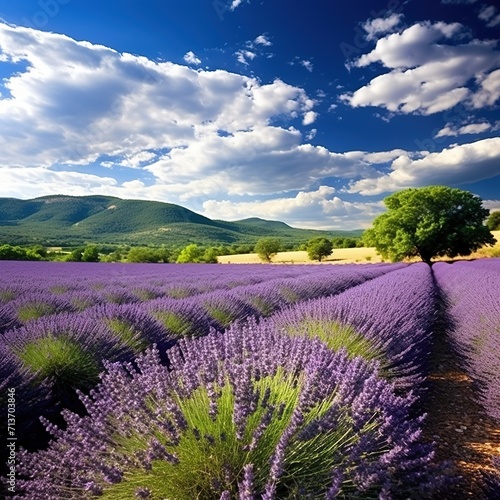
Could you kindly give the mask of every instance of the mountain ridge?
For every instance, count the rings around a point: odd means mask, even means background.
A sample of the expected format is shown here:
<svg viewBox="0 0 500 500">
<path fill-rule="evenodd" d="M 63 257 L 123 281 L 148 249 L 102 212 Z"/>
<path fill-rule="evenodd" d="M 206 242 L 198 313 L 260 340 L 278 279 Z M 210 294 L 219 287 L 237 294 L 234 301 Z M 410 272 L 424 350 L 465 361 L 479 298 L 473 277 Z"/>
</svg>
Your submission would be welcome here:
<svg viewBox="0 0 500 500">
<path fill-rule="evenodd" d="M 286 244 L 297 243 L 318 236 L 332 237 L 337 236 L 359 236 L 363 230 L 343 231 L 330 231 L 296 228 L 282 222 L 253 217 L 234 221 L 227 221 L 209 218 L 176 204 L 148 200 L 124 199 L 112 196 L 98 195 L 77 196 L 65 195 L 48 195 L 31 199 L 0 198 L 0 242 L 14 244 L 75 245 L 89 242 L 138 245 L 155 245 L 164 244 L 183 245 L 191 243 L 206 245 L 253 243 L 263 236 L 279 237 Z"/>
</svg>

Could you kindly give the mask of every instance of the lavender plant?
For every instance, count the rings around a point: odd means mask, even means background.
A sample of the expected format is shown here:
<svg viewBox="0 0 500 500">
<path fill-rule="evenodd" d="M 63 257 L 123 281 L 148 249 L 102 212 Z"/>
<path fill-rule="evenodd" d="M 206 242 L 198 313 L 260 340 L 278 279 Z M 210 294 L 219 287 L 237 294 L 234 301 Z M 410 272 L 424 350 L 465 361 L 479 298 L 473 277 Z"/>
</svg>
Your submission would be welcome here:
<svg viewBox="0 0 500 500">
<path fill-rule="evenodd" d="M 163 351 L 167 350 L 173 343 L 173 336 L 165 329 L 161 323 L 153 318 L 144 308 L 141 304 L 126 304 L 120 305 L 111 303 L 107 303 L 88 309 L 85 314 L 90 319 L 104 326 L 110 333 L 110 335 L 115 335 L 118 341 L 137 354 L 143 351 L 152 344 L 156 344 Z"/>
<path fill-rule="evenodd" d="M 14 427 L 17 444 L 36 450 L 37 443 L 34 437 L 45 432 L 35 415 L 40 415 L 47 407 L 50 401 L 50 388 L 48 383 L 40 383 L 37 379 L 37 375 L 24 366 L 21 361 L 0 341 L 0 407 L 4 416 L 0 421 L 0 436 L 8 436 L 7 430 L 9 415 L 15 418 Z M 15 401 L 15 413 L 8 413 L 7 400 L 10 393 Z M 0 476 L 6 464 L 6 460 L 1 460 Z M 2 453 L 7 450 L 4 446 Z"/>
<path fill-rule="evenodd" d="M 9 327 L 6 329 L 4 325 L 4 331 L 8 329 L 26 324 L 41 317 L 64 312 L 71 312 L 75 310 L 70 303 L 63 298 L 48 292 L 28 292 L 20 295 L 20 296 L 4 305 L 2 313 L 0 313 L 10 320 L 3 323 Z"/>
<path fill-rule="evenodd" d="M 46 403 L 46 410 L 53 414 L 60 406 L 81 410 L 81 404 L 76 396 L 75 389 L 88 390 L 98 382 L 104 359 L 117 360 L 132 360 L 135 353 L 88 316 L 66 313 L 39 319 L 24 327 L 7 332 L 0 339 L 1 347 L 17 359 L 25 373 L 29 373 L 37 384 L 50 387 L 51 400 Z"/>
<path fill-rule="evenodd" d="M 146 308 L 149 314 L 161 323 L 165 328 L 169 335 L 175 338 L 190 337 L 196 337 L 207 333 L 212 323 L 211 319 L 201 306 L 197 298 L 193 298 L 178 300 L 170 298 L 162 298 L 156 300 L 150 301 L 146 304 Z"/>
<path fill-rule="evenodd" d="M 440 482 L 432 464 L 432 446 L 421 443 L 421 418 L 410 417 L 408 408 L 415 398 L 411 395 L 397 396 L 391 383 L 377 377 L 377 366 L 358 358 L 350 360 L 344 351 L 333 352 L 318 340 L 283 335 L 269 324 L 259 324 L 251 319 L 247 325 L 233 325 L 223 335 L 215 332 L 198 339 L 181 341 L 170 352 L 172 367 L 168 369 L 160 363 L 157 350 L 151 349 L 137 359 L 136 364 L 108 363 L 100 385 L 90 396 L 81 396 L 89 414 L 85 418 L 65 411 L 66 431 L 46 423 L 55 438 L 48 450 L 20 454 L 21 498 L 35 499 L 136 498 L 162 499 L 229 498 L 379 498 L 418 492 L 428 494 Z"/>
<path fill-rule="evenodd" d="M 274 315 L 270 319 L 276 327 L 294 335 L 303 335 L 320 338 L 333 349 L 344 348 L 353 355 L 360 355 L 368 359 L 379 359 L 384 375 L 390 377 L 398 387 L 417 391 L 423 387 L 431 345 L 431 340 L 435 311 L 435 288 L 429 266 L 422 263 L 417 263 L 374 278 L 337 295 L 299 303 Z"/>
</svg>

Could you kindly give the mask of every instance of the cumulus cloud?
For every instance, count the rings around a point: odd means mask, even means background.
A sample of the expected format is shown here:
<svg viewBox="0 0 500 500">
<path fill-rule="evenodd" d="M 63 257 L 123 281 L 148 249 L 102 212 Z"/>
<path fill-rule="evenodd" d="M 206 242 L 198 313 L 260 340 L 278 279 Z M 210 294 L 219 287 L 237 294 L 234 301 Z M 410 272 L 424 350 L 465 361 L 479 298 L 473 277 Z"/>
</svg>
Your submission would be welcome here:
<svg viewBox="0 0 500 500">
<path fill-rule="evenodd" d="M 237 8 L 243 3 L 249 3 L 249 0 L 241 0 L 232 0 L 229 7 L 230 10 L 233 11 Z"/>
<path fill-rule="evenodd" d="M 249 50 L 245 50 L 241 49 L 243 50 L 238 50 L 235 54 L 237 57 L 238 62 L 242 64 L 247 65 L 249 64 L 248 60 L 253 60 L 257 55 L 256 53 Z"/>
<path fill-rule="evenodd" d="M 500 137 L 477 141 L 473 143 L 452 146 L 440 152 L 434 153 L 422 152 L 420 158 L 415 158 L 407 154 L 401 155 L 392 162 L 390 173 L 371 178 L 366 178 L 352 183 L 348 192 L 366 195 L 376 195 L 387 192 L 391 192 L 406 188 L 437 184 L 451 184 L 456 186 L 467 183 L 472 183 L 500 175 Z"/>
<path fill-rule="evenodd" d="M 486 23 L 486 27 L 494 27 L 500 24 L 500 15 L 494 6 L 489 6 L 483 5 L 479 13 L 479 18 Z"/>
<path fill-rule="evenodd" d="M 500 200 L 483 200 L 483 206 L 488 209 L 490 210 L 490 212 L 496 211 L 500 211 Z"/>
<path fill-rule="evenodd" d="M 472 107 L 479 108 L 493 105 L 500 95 L 499 76 L 497 69 L 500 65 L 500 52 L 495 49 L 495 42 L 474 40 L 467 43 L 456 43 L 463 34 L 463 26 L 457 23 L 421 22 L 406 29 L 401 33 L 393 33 L 378 40 L 374 49 L 351 63 L 352 67 L 365 67 L 378 62 L 390 71 L 374 78 L 366 85 L 351 93 L 343 93 L 341 100 L 352 107 L 373 106 L 383 107 L 392 112 L 421 114 L 428 115 L 449 109 L 462 102 Z M 453 43 L 444 43 L 448 40 Z"/>
<path fill-rule="evenodd" d="M 197 65 L 201 64 L 201 61 L 191 50 L 184 55 L 183 59 L 189 64 Z"/>
<path fill-rule="evenodd" d="M 365 22 L 362 26 L 366 33 L 366 38 L 369 40 L 374 40 L 380 35 L 391 32 L 401 23 L 403 16 L 402 14 L 394 13 L 387 17 L 372 19 Z"/>
<path fill-rule="evenodd" d="M 304 114 L 303 123 L 302 121 L 303 125 L 309 125 L 313 123 L 314 123 L 318 115 L 319 114 L 313 111 L 309 111 Z"/>
<path fill-rule="evenodd" d="M 254 43 L 258 45 L 269 46 L 273 45 L 272 44 L 272 43 L 268 38 L 266 35 L 259 35 L 259 36 L 255 38 Z"/>
<path fill-rule="evenodd" d="M 321 186 L 313 191 L 300 191 L 295 196 L 277 198 L 269 200 L 242 202 L 227 200 L 208 200 L 203 203 L 204 215 L 213 218 L 229 220 L 237 220 L 250 217 L 257 217 L 281 220 L 293 226 L 332 229 L 338 228 L 349 229 L 368 227 L 374 217 L 386 210 L 381 202 L 352 202 L 346 201 L 335 195 L 335 189 L 328 186 Z"/>
<path fill-rule="evenodd" d="M 5 78 L 4 85 L 10 96 L 0 100 L 0 165 L 38 165 L 49 166 L 55 163 L 87 164 L 97 160 L 101 155 L 124 156 L 161 148 L 185 147 L 205 133 L 219 129 L 231 132 L 270 122 L 274 116 L 302 118 L 314 105 L 302 89 L 277 81 L 264 85 L 256 79 L 221 70 L 211 71 L 196 70 L 169 62 L 155 62 L 143 57 L 119 53 L 109 48 L 84 42 L 77 42 L 69 37 L 0 23 L 0 51 L 3 60 L 9 63 L 23 63 L 26 68 Z"/>
</svg>

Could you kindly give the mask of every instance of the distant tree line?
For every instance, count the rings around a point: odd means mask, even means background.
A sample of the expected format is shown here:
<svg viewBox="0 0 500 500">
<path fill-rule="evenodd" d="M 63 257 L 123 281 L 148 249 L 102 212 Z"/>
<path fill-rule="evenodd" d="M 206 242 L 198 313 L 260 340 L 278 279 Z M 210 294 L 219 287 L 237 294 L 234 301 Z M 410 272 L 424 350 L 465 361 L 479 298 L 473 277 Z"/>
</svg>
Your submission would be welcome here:
<svg viewBox="0 0 500 500">
<path fill-rule="evenodd" d="M 64 250 L 47 248 L 41 245 L 23 246 L 6 244 L 0 245 L 0 260 L 48 260 L 82 262 L 181 263 L 217 263 L 217 256 L 256 253 L 263 262 L 271 262 L 278 252 L 293 250 L 307 251 L 309 258 L 320 262 L 330 256 L 336 249 L 374 246 L 385 259 L 398 260 L 417 255 L 428 263 L 435 256 L 447 256 L 465 255 L 485 244 L 493 245 L 495 240 L 489 231 L 500 230 L 500 211 L 489 212 L 482 207 L 480 199 L 467 192 L 441 186 L 432 186 L 424 188 L 409 189 L 391 195 L 384 200 L 389 210 L 375 219 L 372 227 L 359 238 L 349 237 L 317 237 L 297 244 L 284 243 L 279 238 L 271 237 L 260 238 L 256 243 L 208 246 L 191 243 L 183 247 L 104 245 L 89 244 Z"/>
<path fill-rule="evenodd" d="M 217 256 L 256 253 L 266 262 L 271 262 L 274 255 L 281 251 L 304 250 L 309 252 L 310 244 L 317 245 L 319 240 L 326 240 L 332 248 L 351 248 L 362 245 L 361 238 L 335 237 L 330 239 L 322 238 L 316 238 L 307 242 L 293 244 L 285 243 L 279 238 L 260 238 L 256 243 L 210 246 L 206 246 L 190 243 L 184 247 L 152 246 L 101 245 L 90 244 L 64 249 L 47 248 L 41 245 L 26 246 L 5 244 L 0 245 L 0 260 L 43 260 L 77 262 L 120 262 L 143 263 L 217 263 Z M 309 257 L 314 260 L 320 260 L 330 254 L 331 250 L 325 254 L 325 250 L 323 246 L 319 254 L 312 252 Z"/>
</svg>

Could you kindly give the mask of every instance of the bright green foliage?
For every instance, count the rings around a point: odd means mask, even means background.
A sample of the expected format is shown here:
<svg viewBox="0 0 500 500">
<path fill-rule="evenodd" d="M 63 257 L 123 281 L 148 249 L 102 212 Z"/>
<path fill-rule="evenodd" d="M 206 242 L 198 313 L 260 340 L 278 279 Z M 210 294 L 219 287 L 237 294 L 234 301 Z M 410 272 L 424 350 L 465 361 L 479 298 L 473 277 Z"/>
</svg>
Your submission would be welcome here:
<svg viewBox="0 0 500 500">
<path fill-rule="evenodd" d="M 90 245 L 86 246 L 82 254 L 82 261 L 85 262 L 98 262 L 99 260 L 99 252 L 97 246 L 93 245 Z"/>
<path fill-rule="evenodd" d="M 66 261 L 77 262 L 81 262 L 82 260 L 82 256 L 85 248 L 84 247 L 80 247 L 73 250 L 67 255 L 65 259 Z"/>
<path fill-rule="evenodd" d="M 170 311 L 158 311 L 153 313 L 154 317 L 160 321 L 170 332 L 179 337 L 195 337 L 199 335 L 198 327 L 190 320 L 180 315 Z"/>
<path fill-rule="evenodd" d="M 92 355 L 84 350 L 77 342 L 65 337 L 53 337 L 49 336 L 35 340 L 25 345 L 18 353 L 25 366 L 38 373 L 41 378 L 53 378 L 58 387 L 67 389 L 76 388 L 87 388 L 97 384 L 100 369 L 99 364 Z"/>
<path fill-rule="evenodd" d="M 106 323 L 113 333 L 116 334 L 119 339 L 136 353 L 140 353 L 148 347 L 148 342 L 142 337 L 140 332 L 134 326 L 134 325 L 123 319 L 118 318 L 106 319 Z"/>
<path fill-rule="evenodd" d="M 39 246 L 28 248 L 23 248 L 19 246 L 14 246 L 7 244 L 3 244 L 5 245 L 0 245 L 0 260 L 41 260 L 46 256 L 46 252 L 43 246 Z"/>
<path fill-rule="evenodd" d="M 321 261 L 324 257 L 328 257 L 332 252 L 333 248 L 333 244 L 329 239 L 322 237 L 318 237 L 320 238 L 315 238 L 309 241 L 307 245 L 307 251 L 308 255 L 311 260 L 316 260 Z"/>
<path fill-rule="evenodd" d="M 165 248 L 134 247 L 129 250 L 127 257 L 127 261 L 135 263 L 150 263 L 169 262 L 170 252 Z"/>
<path fill-rule="evenodd" d="M 487 221 L 487 226 L 490 231 L 493 231 L 500 230 L 500 211 L 496 211 L 491 213 Z"/>
<path fill-rule="evenodd" d="M 374 219 L 373 228 L 366 231 L 363 237 L 366 245 L 375 247 L 384 258 L 394 261 L 399 261 L 407 257 L 419 256 L 424 262 L 430 263 L 432 258 L 447 256 L 451 258 L 461 255 L 465 256 L 485 245 L 493 245 L 496 241 L 483 222 L 489 214 L 488 210 L 482 207 L 482 200 L 470 192 L 444 186 L 430 186 L 421 188 L 412 188 L 395 193 L 383 199 L 389 211 Z"/>
<path fill-rule="evenodd" d="M 56 312 L 56 308 L 51 304 L 37 301 L 38 302 L 31 302 L 23 305 L 18 308 L 17 312 L 17 316 L 20 321 L 24 323 L 37 319 L 44 316 L 52 314 Z"/>
<path fill-rule="evenodd" d="M 258 240 L 254 248 L 255 253 L 259 256 L 259 258 L 265 262 L 271 262 L 272 258 L 281 250 L 282 246 L 281 240 L 277 238 L 270 237 L 266 237 Z"/>
<path fill-rule="evenodd" d="M 202 256 L 201 260 L 206 263 L 216 263 L 218 262 L 217 257 L 218 253 L 216 248 L 212 247 L 208 247 L 204 252 Z"/>
<path fill-rule="evenodd" d="M 360 356 L 367 360 L 377 359 L 383 363 L 383 355 L 377 348 L 373 346 L 372 342 L 356 331 L 351 325 L 333 321 L 327 321 L 308 318 L 306 318 L 298 324 L 293 324 L 286 328 L 287 332 L 291 335 L 295 335 L 306 336 L 310 338 L 318 338 L 326 344 L 331 349 L 336 351 L 342 348 L 346 350 L 349 357 L 352 358 Z"/>
<path fill-rule="evenodd" d="M 177 263 L 190 263 L 199 262 L 202 256 L 202 250 L 195 244 L 190 244 L 185 247 L 180 253 L 177 259 Z"/>
</svg>

